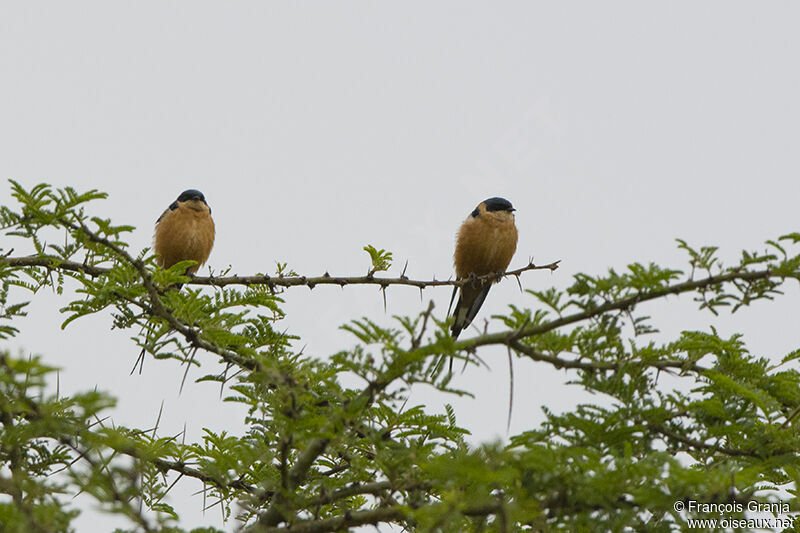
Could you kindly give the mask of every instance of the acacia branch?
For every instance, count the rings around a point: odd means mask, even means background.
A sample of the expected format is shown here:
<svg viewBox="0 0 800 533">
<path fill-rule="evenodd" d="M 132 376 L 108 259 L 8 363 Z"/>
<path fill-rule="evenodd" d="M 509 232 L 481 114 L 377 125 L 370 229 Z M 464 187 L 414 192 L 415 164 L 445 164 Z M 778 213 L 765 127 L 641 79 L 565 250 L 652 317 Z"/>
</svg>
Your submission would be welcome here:
<svg viewBox="0 0 800 533">
<path fill-rule="evenodd" d="M 90 456 L 90 450 L 81 448 L 73 443 L 71 439 L 62 439 L 62 443 L 68 446 L 78 454 L 79 458 L 88 463 L 95 471 L 99 472 L 106 471 L 108 474 L 107 480 L 108 484 L 107 488 L 113 501 L 120 505 L 123 513 L 141 526 L 145 532 L 149 533 L 155 531 L 150 525 L 142 511 L 141 506 L 137 507 L 130 502 L 133 497 L 127 497 L 119 491 L 116 484 L 114 475 L 108 467 L 108 461 L 102 460 L 98 462 Z M 142 500 L 141 494 L 137 494 L 138 498 Z"/>
<path fill-rule="evenodd" d="M 264 493 L 258 489 L 240 480 L 227 481 L 192 467 L 182 461 L 169 461 L 165 459 L 148 457 L 146 453 L 132 445 L 116 445 L 112 442 L 107 442 L 108 446 L 116 453 L 128 456 L 141 461 L 151 463 L 162 472 L 172 471 L 185 476 L 197 479 L 207 484 L 213 485 L 222 490 L 228 491 L 233 489 L 252 494 Z M 23 418 L 30 423 L 41 423 L 47 421 L 41 410 L 37 401 L 25 396 L 13 399 L 24 407 L 17 410 L 5 404 L 0 412 L 0 423 L 12 426 L 14 418 L 19 417 Z M 76 451 L 82 459 L 86 457 L 87 451 L 82 451 L 77 439 L 80 435 L 45 435 Z M 0 369 L 9 374 L 13 372 L 8 366 L 8 362 L 5 356 L 0 355 Z M 0 478 L 0 492 L 3 492 L 2 478 Z"/>
<path fill-rule="evenodd" d="M 75 231 L 80 231 L 93 242 L 109 248 L 119 257 L 134 267 L 138 271 L 148 295 L 151 304 L 149 308 L 136 302 L 130 302 L 138 305 L 147 312 L 163 319 L 176 331 L 184 336 L 188 343 L 193 346 L 218 355 L 227 362 L 246 369 L 265 371 L 255 360 L 245 358 L 235 352 L 223 348 L 202 338 L 197 330 L 176 318 L 164 305 L 153 282 L 152 278 L 143 261 L 135 258 L 122 248 L 94 232 L 81 222 L 75 224 L 65 220 L 60 220 L 63 225 Z M 77 268 L 78 263 L 71 263 L 71 268 Z M 106 272 L 111 270 L 106 268 Z"/>
<path fill-rule="evenodd" d="M 309 442 L 306 448 L 302 450 L 288 474 L 288 486 L 285 491 L 276 493 L 267 510 L 259 517 L 258 524 L 263 527 L 275 526 L 281 522 L 286 520 L 285 513 L 288 501 L 286 495 L 291 493 L 305 481 L 313 465 L 320 455 L 324 453 L 331 441 L 331 438 L 316 437 Z M 408 359 L 401 358 L 394 361 L 385 372 L 373 381 L 358 395 L 345 402 L 345 413 L 348 405 L 358 405 L 361 412 L 366 412 L 368 408 L 374 401 L 376 395 L 385 389 L 395 380 L 402 376 L 403 371 Z M 336 429 L 348 416 L 343 413 L 328 420 L 326 425 L 320 429 L 319 434 L 338 434 Z"/>
<path fill-rule="evenodd" d="M 151 458 L 138 449 L 132 446 L 117 446 L 112 443 L 106 443 L 115 452 L 145 462 L 151 463 L 161 472 L 173 472 L 187 477 L 196 479 L 206 484 L 214 486 L 223 491 L 237 490 L 246 493 L 263 497 L 272 495 L 271 491 L 261 491 L 255 487 L 240 480 L 226 481 L 218 477 L 195 468 L 182 461 L 171 461 L 159 458 Z M 71 436 L 53 436 L 59 442 L 77 451 L 78 446 Z M 42 419 L 37 407 L 37 413 L 26 417 L 29 421 Z"/>
<path fill-rule="evenodd" d="M 733 281 L 744 281 L 749 282 L 773 278 L 778 278 L 782 279 L 791 278 L 800 280 L 800 273 L 788 274 L 771 269 L 756 271 L 735 271 L 724 274 L 712 275 L 701 280 L 683 282 L 656 289 L 640 292 L 629 297 L 599 305 L 590 310 L 586 310 L 543 323 L 491 334 L 482 335 L 474 338 L 456 342 L 456 349 L 470 350 L 480 346 L 500 344 L 508 345 L 517 340 L 548 332 L 562 327 L 596 317 L 612 311 L 633 308 L 636 304 L 670 295 L 677 295 Z M 419 348 L 420 350 L 433 353 L 434 345 L 430 345 Z"/>
<path fill-rule="evenodd" d="M 578 369 L 592 371 L 618 370 L 623 366 L 628 366 L 640 364 L 660 370 L 675 369 L 689 370 L 699 373 L 710 370 L 691 361 L 671 360 L 663 360 L 645 361 L 641 359 L 635 359 L 618 362 L 584 361 L 577 359 L 563 359 L 555 355 L 545 354 L 535 350 L 531 347 L 517 340 L 512 340 L 507 343 L 515 351 L 523 354 L 535 361 L 547 362 L 557 369 Z"/>
<path fill-rule="evenodd" d="M 647 427 L 663 436 L 681 443 L 690 448 L 721 453 L 733 457 L 760 457 L 755 453 L 736 449 L 720 445 L 708 444 L 702 441 L 684 436 L 676 433 L 660 425 L 650 423 L 646 423 Z M 775 455 L 780 455 L 780 453 L 770 454 L 770 456 Z"/>
<path fill-rule="evenodd" d="M 341 530 L 357 526 L 402 520 L 407 518 L 407 511 L 398 505 L 368 510 L 345 512 L 339 516 L 323 519 L 298 521 L 284 527 L 269 527 L 256 525 L 250 530 L 254 533 L 275 533 L 287 531 L 302 533 L 320 533 Z"/>
<path fill-rule="evenodd" d="M 520 268 L 502 273 L 493 273 L 482 276 L 453 280 L 418 280 L 410 279 L 404 275 L 395 278 L 383 277 L 376 277 L 372 274 L 361 276 L 332 276 L 327 273 L 320 276 L 273 276 L 265 275 L 216 277 L 193 276 L 185 283 L 190 285 L 223 287 L 233 285 L 254 286 L 265 285 L 272 289 L 305 286 L 311 289 L 318 285 L 378 285 L 383 288 L 393 285 L 410 286 L 421 289 L 440 286 L 452 286 L 459 287 L 473 283 L 482 283 L 488 281 L 497 281 L 501 278 L 511 276 L 518 277 L 525 272 L 535 270 L 556 270 L 559 266 L 560 260 L 544 265 L 537 265 L 532 262 Z M 0 258 L 1 262 L 13 267 L 43 267 L 55 270 L 62 270 L 74 272 L 81 272 L 91 277 L 97 277 L 109 274 L 113 268 L 95 266 L 61 259 L 53 256 L 33 255 L 29 256 Z M 134 259 L 125 251 L 103 239 L 102 244 L 111 245 L 112 249 L 132 264 L 139 260 Z M 71 224 L 72 229 L 79 229 Z M 85 231 L 91 231 L 82 226 Z"/>
<path fill-rule="evenodd" d="M 520 268 L 502 273 L 494 273 L 468 278 L 452 280 L 414 280 L 402 275 L 396 278 L 375 277 L 372 273 L 363 276 L 331 277 L 327 272 L 321 276 L 312 277 L 304 276 L 294 276 L 290 277 L 262 275 L 241 277 L 237 276 L 217 278 L 213 277 L 195 277 L 189 284 L 218 286 L 235 285 L 266 285 L 272 288 L 277 287 L 307 286 L 311 289 L 318 285 L 337 285 L 341 286 L 362 284 L 379 285 L 384 288 L 393 285 L 400 285 L 416 287 L 420 289 L 439 286 L 454 286 L 459 287 L 474 283 L 482 283 L 488 281 L 497 281 L 504 277 L 513 276 L 517 277 L 528 271 L 537 270 L 557 270 L 560 260 L 544 265 L 537 265 L 532 262 Z"/>
<path fill-rule="evenodd" d="M 307 447 L 301 452 L 291 469 L 289 471 L 287 476 L 285 491 L 292 492 L 304 481 L 311 467 L 316 460 L 326 449 L 331 439 L 323 438 L 316 438 L 311 440 Z M 260 516 L 259 523 L 268 526 L 278 525 L 284 518 L 284 513 L 287 500 L 283 492 L 277 493 L 264 514 Z"/>
<path fill-rule="evenodd" d="M 405 521 L 411 519 L 411 511 L 409 507 L 398 505 L 391 505 L 368 510 L 346 511 L 341 515 L 323 519 L 297 521 L 282 527 L 267 527 L 257 524 L 247 531 L 254 533 L 278 533 L 287 531 L 298 533 L 321 533 L 341 530 L 364 525 L 375 525 L 386 522 L 395 521 Z M 486 504 L 474 506 L 459 510 L 460 514 L 471 517 L 488 516 L 501 512 L 501 502 L 492 502 Z M 446 504 L 436 504 L 429 507 L 441 507 Z"/>
<path fill-rule="evenodd" d="M 383 492 L 388 491 L 396 492 L 423 489 L 427 490 L 432 488 L 432 483 L 423 481 L 403 482 L 397 484 L 390 481 L 374 481 L 376 482 L 360 483 L 357 482 L 341 488 L 329 493 L 320 495 L 310 501 L 309 507 L 316 505 L 325 505 L 354 496 L 368 494 L 377 496 Z"/>
<path fill-rule="evenodd" d="M 129 456 L 142 461 L 152 463 L 159 471 L 164 472 L 172 471 L 187 477 L 193 478 L 199 480 L 205 484 L 212 485 L 223 491 L 229 491 L 233 489 L 250 494 L 254 495 L 260 492 L 257 488 L 246 483 L 240 480 L 225 481 L 215 476 L 192 467 L 182 461 L 170 461 L 158 458 L 149 458 L 134 447 L 115 447 L 111 445 L 115 452 Z"/>
<path fill-rule="evenodd" d="M 32 256 L 10 257 L 6 257 L 0 258 L 0 263 L 4 263 L 13 267 L 44 267 L 50 269 L 84 273 L 92 277 L 97 277 L 109 274 L 112 269 L 67 260 L 63 260 L 57 257 L 42 255 L 30 255 Z"/>
</svg>

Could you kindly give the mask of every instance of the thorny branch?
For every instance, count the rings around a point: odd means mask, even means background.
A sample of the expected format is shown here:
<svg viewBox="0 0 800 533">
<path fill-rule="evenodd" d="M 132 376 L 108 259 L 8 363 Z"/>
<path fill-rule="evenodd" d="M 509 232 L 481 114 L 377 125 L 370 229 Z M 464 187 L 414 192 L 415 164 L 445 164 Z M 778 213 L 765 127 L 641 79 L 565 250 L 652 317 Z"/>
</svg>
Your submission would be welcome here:
<svg viewBox="0 0 800 533">
<path fill-rule="evenodd" d="M 233 480 L 227 481 L 221 478 L 192 467 L 184 461 L 170 461 L 163 459 L 146 457 L 142 451 L 134 446 L 111 444 L 110 445 L 114 452 L 139 460 L 151 462 L 162 472 L 170 471 L 184 476 L 193 478 L 226 491 L 233 489 L 255 495 L 263 495 L 263 491 L 240 480 Z M 3 406 L 0 422 L 5 425 L 11 425 L 13 417 L 21 417 L 30 422 L 44 421 L 44 416 L 36 402 L 25 397 L 24 408 L 18 412 L 6 405 Z M 74 437 L 64 435 L 57 438 L 60 443 L 77 451 L 82 458 L 86 454 L 79 450 L 80 446 Z M 8 373 L 12 372 L 5 357 L 0 354 L 0 369 Z"/>
<path fill-rule="evenodd" d="M 318 533 L 338 531 L 348 528 L 364 525 L 376 525 L 383 522 L 407 520 L 411 517 L 407 506 L 393 505 L 380 507 L 373 509 L 347 512 L 342 515 L 330 518 L 314 520 L 300 520 L 284 527 L 270 527 L 260 524 L 249 529 L 249 533 L 276 533 L 284 531 L 289 531 L 301 533 Z M 501 512 L 501 503 L 496 501 L 487 504 L 464 508 L 459 511 L 463 516 L 476 517 L 493 515 Z M 448 504 L 438 504 L 439 507 Z"/>
<path fill-rule="evenodd" d="M 398 491 L 403 490 L 426 489 L 431 488 L 431 483 L 425 482 L 417 482 L 405 484 L 395 484 L 389 481 L 377 481 L 366 483 L 355 483 L 337 490 L 325 495 L 321 495 L 311 502 L 315 505 L 325 505 L 346 498 L 353 496 L 366 494 L 377 495 L 384 491 Z"/>
<path fill-rule="evenodd" d="M 546 362 L 558 369 L 577 369 L 595 371 L 617 370 L 624 365 L 629 366 L 640 364 L 660 370 L 674 369 L 679 370 L 690 370 L 697 373 L 701 373 L 710 369 L 690 361 L 674 360 L 658 360 L 648 361 L 632 359 L 621 362 L 595 362 L 576 359 L 563 359 L 555 355 L 541 353 L 526 345 L 518 340 L 510 340 L 507 345 L 517 352 L 523 354 L 536 361 Z"/>
<path fill-rule="evenodd" d="M 770 269 L 756 271 L 737 271 L 711 276 L 700 280 L 683 282 L 652 290 L 644 291 L 629 297 L 603 304 L 588 310 L 561 317 L 556 320 L 492 334 L 486 334 L 475 338 L 457 342 L 456 347 L 462 349 L 471 349 L 479 346 L 499 344 L 508 345 L 514 341 L 552 331 L 567 325 L 581 322 L 602 315 L 611 311 L 628 309 L 640 303 L 660 298 L 671 294 L 676 295 L 710 287 L 734 281 L 745 281 L 749 282 L 773 278 L 792 278 L 800 280 L 800 273 L 790 275 Z M 430 349 L 430 346 L 420 347 L 420 350 Z"/>
<path fill-rule="evenodd" d="M 694 449 L 721 453 L 733 457 L 759 457 L 760 455 L 756 453 L 732 448 L 720 445 L 708 444 L 702 441 L 678 434 L 662 426 L 648 423 L 647 427 L 656 432 L 668 438 L 679 442 L 687 446 L 688 450 Z M 784 452 L 773 452 L 767 455 L 776 456 L 785 453 L 793 453 L 792 449 Z"/>
<path fill-rule="evenodd" d="M 330 438 L 317 437 L 311 440 L 307 446 L 299 455 L 288 473 L 288 492 L 293 491 L 305 482 L 314 463 L 325 451 L 331 442 Z M 348 403 L 361 406 L 361 410 L 366 410 L 374 401 L 376 395 L 387 387 L 402 375 L 404 367 L 401 359 L 388 367 L 385 372 L 369 383 L 361 393 L 347 401 Z M 264 514 L 259 517 L 258 526 L 267 527 L 275 526 L 286 519 L 284 513 L 288 502 L 284 493 L 279 492 L 275 496 Z M 342 413 L 328 420 L 327 424 L 320 429 L 320 434 L 335 434 L 335 428 L 345 420 L 346 414 Z"/>
<path fill-rule="evenodd" d="M 108 489 L 114 501 L 118 503 L 125 510 L 125 514 L 138 523 L 146 533 L 154 532 L 156 531 L 148 522 L 140 507 L 138 508 L 131 502 L 131 498 L 129 498 L 120 492 L 113 477 L 108 477 Z M 63 439 L 64 443 L 68 446 L 75 452 L 95 470 L 100 470 L 107 469 L 107 464 L 98 462 L 91 457 L 87 450 L 83 450 L 79 447 L 70 443 L 68 439 Z"/>
<path fill-rule="evenodd" d="M 326 273 L 320 276 L 277 276 L 261 275 L 247 276 L 209 277 L 198 276 L 192 277 L 185 283 L 191 285 L 223 287 L 233 285 L 265 285 L 271 288 L 305 286 L 311 289 L 318 285 L 378 285 L 385 288 L 391 285 L 410 286 L 421 289 L 440 286 L 454 286 L 458 287 L 473 283 L 498 280 L 504 277 L 513 276 L 518 278 L 523 273 L 534 270 L 556 270 L 559 266 L 560 260 L 544 265 L 537 265 L 532 262 L 520 268 L 502 273 L 495 273 L 456 280 L 414 280 L 402 275 L 396 278 L 377 277 L 373 275 L 336 277 Z M 29 256 L 0 258 L 0 261 L 14 267 L 36 266 L 75 272 L 81 272 L 92 277 L 99 277 L 110 273 L 112 269 L 63 260 L 56 257 L 33 255 Z M 119 255 L 136 266 L 136 260 L 121 249 L 117 248 Z M 86 231 L 91 231 L 84 227 Z"/>
<path fill-rule="evenodd" d="M 124 260 L 136 268 L 140 275 L 144 286 L 147 291 L 151 306 L 148 307 L 135 301 L 128 301 L 137 305 L 143 310 L 163 319 L 176 331 L 184 336 L 187 342 L 195 348 L 201 348 L 209 352 L 217 354 L 228 363 L 251 370 L 258 370 L 266 373 L 265 369 L 254 360 L 246 358 L 233 351 L 224 349 L 217 345 L 202 338 L 196 329 L 177 319 L 164 305 L 153 282 L 150 274 L 142 260 L 134 258 L 122 248 L 95 233 L 82 223 L 77 225 L 63 219 L 61 223 L 74 231 L 79 231 L 92 241 L 108 248 Z"/>
<path fill-rule="evenodd" d="M 197 330 L 181 322 L 165 308 L 146 268 L 143 261 L 133 257 L 120 247 L 92 231 L 82 223 L 76 225 L 63 219 L 61 223 L 74 231 L 79 231 L 92 241 L 108 248 L 121 258 L 135 267 L 141 276 L 150 300 L 153 313 L 167 321 L 171 327 L 183 335 L 190 344 L 219 355 L 226 361 L 250 369 L 255 369 L 259 366 L 256 361 L 246 360 L 235 352 L 231 352 L 201 338 Z M 316 460 L 326 449 L 330 441 L 325 438 L 318 438 L 311 441 L 307 447 L 299 456 L 288 473 L 289 490 L 296 488 L 304 481 L 311 467 Z M 260 519 L 260 523 L 267 525 L 275 525 L 283 519 L 283 508 L 286 502 L 282 494 L 277 493 L 266 512 Z M 397 377 L 390 371 L 390 375 L 379 381 L 371 384 L 357 399 L 368 404 L 372 402 L 376 393 L 390 384 Z M 329 422 L 335 425 L 339 420 L 333 420 Z"/>
</svg>

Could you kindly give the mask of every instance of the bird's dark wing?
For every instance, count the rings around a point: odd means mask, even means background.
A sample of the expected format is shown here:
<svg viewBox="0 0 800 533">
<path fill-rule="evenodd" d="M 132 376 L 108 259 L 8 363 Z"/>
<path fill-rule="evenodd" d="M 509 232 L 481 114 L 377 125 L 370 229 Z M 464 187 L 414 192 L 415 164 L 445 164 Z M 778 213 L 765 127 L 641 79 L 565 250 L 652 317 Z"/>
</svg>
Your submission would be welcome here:
<svg viewBox="0 0 800 533">
<path fill-rule="evenodd" d="M 481 286 L 475 287 L 466 284 L 462 289 L 454 312 L 455 320 L 451 328 L 451 334 L 454 340 L 457 338 L 461 331 L 469 325 L 475 317 L 483 304 L 489 291 L 491 284 L 487 282 Z"/>
</svg>

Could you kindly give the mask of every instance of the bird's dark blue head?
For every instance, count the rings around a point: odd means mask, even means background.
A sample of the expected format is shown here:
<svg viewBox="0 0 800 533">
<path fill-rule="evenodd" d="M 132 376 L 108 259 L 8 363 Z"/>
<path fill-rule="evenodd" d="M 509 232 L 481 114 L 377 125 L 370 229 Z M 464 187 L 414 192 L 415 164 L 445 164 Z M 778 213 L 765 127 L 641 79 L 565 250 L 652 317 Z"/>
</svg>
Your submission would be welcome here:
<svg viewBox="0 0 800 533">
<path fill-rule="evenodd" d="M 498 197 L 493 197 L 482 202 L 487 212 L 493 212 L 502 211 L 511 212 L 515 211 L 511 203 L 506 199 Z M 478 217 L 480 213 L 479 207 L 475 209 L 471 214 L 472 217 Z"/>
<path fill-rule="evenodd" d="M 487 211 L 491 212 L 496 211 L 507 211 L 512 212 L 515 210 L 512 205 L 509 201 L 503 198 L 498 197 L 494 197 L 486 200 L 484 202 Z"/>
<path fill-rule="evenodd" d="M 180 202 L 185 202 L 194 200 L 199 201 L 208 206 L 209 214 L 211 213 L 211 209 L 208 205 L 202 192 L 198 190 L 193 189 L 189 189 L 181 193 L 177 199 L 169 207 L 169 209 L 175 211 L 178 207 Z"/>
<path fill-rule="evenodd" d="M 206 203 L 203 193 L 198 190 L 193 189 L 189 189 L 181 193 L 177 199 L 178 202 L 183 202 L 191 200 L 198 200 Z"/>
</svg>

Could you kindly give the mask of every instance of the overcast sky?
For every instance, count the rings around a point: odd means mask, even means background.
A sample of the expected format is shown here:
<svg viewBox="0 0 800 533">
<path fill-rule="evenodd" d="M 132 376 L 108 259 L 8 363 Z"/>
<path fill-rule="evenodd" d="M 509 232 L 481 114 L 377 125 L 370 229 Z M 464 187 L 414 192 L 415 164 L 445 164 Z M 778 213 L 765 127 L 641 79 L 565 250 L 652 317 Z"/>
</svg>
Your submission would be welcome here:
<svg viewBox="0 0 800 533">
<path fill-rule="evenodd" d="M 635 261 L 683 266 L 673 238 L 721 246 L 728 258 L 799 227 L 800 127 L 799 4 L 791 2 L 292 2 L 191 2 L 3 2 L 0 6 L 0 178 L 109 192 L 93 213 L 137 228 L 130 238 L 134 251 L 150 246 L 155 219 L 185 188 L 200 188 L 213 210 L 218 236 L 208 266 L 240 273 L 273 272 L 277 260 L 304 274 L 359 275 L 369 267 L 365 243 L 394 252 L 397 275 L 407 260 L 409 277 L 450 278 L 455 233 L 462 220 L 486 197 L 503 196 L 516 206 L 520 241 L 511 267 L 562 259 L 558 272 L 530 272 L 522 278 L 524 288 L 566 287 L 576 272 L 597 273 Z M 240 432 L 238 406 L 221 405 L 215 385 L 191 383 L 178 395 L 183 370 L 171 362 L 146 361 L 143 375 L 128 375 L 138 353 L 127 332 L 109 331 L 110 316 L 78 321 L 61 334 L 58 309 L 67 299 L 45 294 L 33 304 L 10 348 L 43 355 L 46 362 L 62 367 L 61 390 L 69 392 L 100 387 L 119 397 L 114 422 L 148 428 L 165 402 L 160 433 L 199 436 L 203 427 Z M 307 354 L 323 358 L 356 342 L 338 326 L 365 314 L 389 325 L 392 314 L 417 314 L 433 298 L 438 318 L 445 317 L 450 290 L 401 288 L 388 290 L 388 314 L 375 287 L 321 288 L 288 291 L 284 327 L 303 338 Z M 777 358 L 800 345 L 796 316 L 798 292 L 794 288 L 776 305 L 760 303 L 730 318 L 694 313 L 689 297 L 648 306 L 666 338 L 682 330 L 718 326 L 724 335 L 740 330 L 755 353 Z M 448 400 L 476 443 L 506 438 L 508 373 L 505 349 L 482 351 L 492 370 L 473 368 L 456 378 L 476 399 L 443 398 L 421 389 L 412 400 L 438 412 Z M 585 399 L 564 373 L 517 359 L 513 434 L 540 423 L 542 404 L 558 411 Z M 535 303 L 510 279 L 493 288 L 478 318 Z M 191 480 L 176 496 L 186 526 L 220 525 L 218 509 L 201 514 L 202 499 L 184 497 L 201 486 Z M 81 532 L 105 523 L 88 511 L 75 523 Z M 201 357 L 204 372 L 217 372 L 214 356 Z M 9 202 L 9 187 L 1 183 L 0 201 Z M 6 237 L 1 248 L 20 245 Z"/>
</svg>

